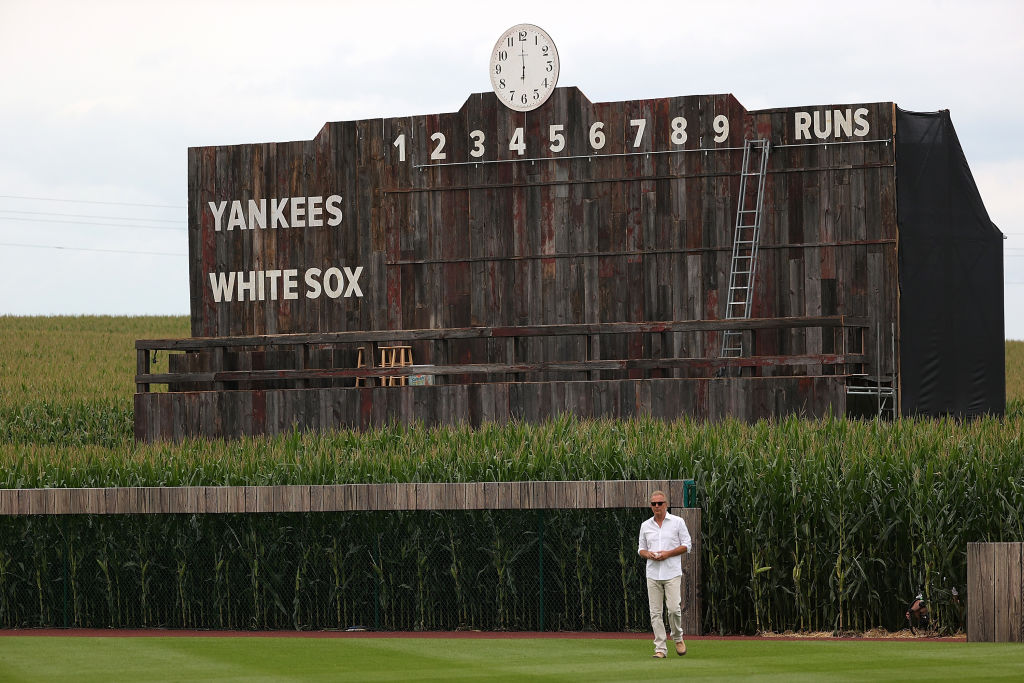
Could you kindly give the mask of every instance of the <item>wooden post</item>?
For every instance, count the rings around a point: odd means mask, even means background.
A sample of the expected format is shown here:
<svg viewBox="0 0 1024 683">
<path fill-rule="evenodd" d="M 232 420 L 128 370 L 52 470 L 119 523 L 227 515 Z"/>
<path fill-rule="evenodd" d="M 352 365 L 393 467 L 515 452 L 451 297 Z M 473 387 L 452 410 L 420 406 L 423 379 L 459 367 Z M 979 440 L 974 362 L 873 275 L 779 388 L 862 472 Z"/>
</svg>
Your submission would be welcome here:
<svg viewBox="0 0 1024 683">
<path fill-rule="evenodd" d="M 149 375 L 150 371 L 150 358 L 148 349 L 137 349 L 137 376 L 144 376 Z M 150 386 L 148 382 L 136 382 L 136 389 L 137 393 L 148 393 Z"/>
<path fill-rule="evenodd" d="M 212 348 L 212 371 L 215 373 L 225 371 L 225 347 L 221 346 Z M 223 381 L 214 381 L 214 389 L 218 391 L 223 391 L 225 387 Z"/>
</svg>

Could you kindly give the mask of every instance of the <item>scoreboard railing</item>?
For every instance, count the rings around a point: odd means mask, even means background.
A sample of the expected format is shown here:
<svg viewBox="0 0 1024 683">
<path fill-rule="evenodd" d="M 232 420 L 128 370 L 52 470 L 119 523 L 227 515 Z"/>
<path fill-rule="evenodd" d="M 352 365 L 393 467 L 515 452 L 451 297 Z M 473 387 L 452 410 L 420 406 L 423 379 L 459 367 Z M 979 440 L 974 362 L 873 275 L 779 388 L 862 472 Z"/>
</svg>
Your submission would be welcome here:
<svg viewBox="0 0 1024 683">
<path fill-rule="evenodd" d="M 868 361 L 864 348 L 867 319 L 844 316 L 732 320 L 706 320 L 401 330 L 385 330 L 137 341 L 137 393 L 147 393 L 154 384 L 166 384 L 170 391 L 220 390 L 267 388 L 304 388 L 330 386 L 386 385 L 396 378 L 414 378 L 423 383 L 440 382 L 458 384 L 500 381 L 530 381 L 571 372 L 574 379 L 593 379 L 684 376 L 705 377 L 734 373 L 759 374 L 772 367 L 772 372 L 796 374 L 818 367 L 818 374 L 858 374 Z M 749 348 L 758 349 L 757 334 L 799 329 L 821 329 L 822 353 L 770 353 L 737 358 L 677 357 L 669 353 L 653 353 L 652 349 L 672 349 L 671 343 L 644 344 L 632 349 L 628 358 L 601 358 L 601 341 L 611 335 L 659 336 L 680 333 L 720 333 L 733 329 L 753 338 Z M 393 345 L 441 344 L 441 352 L 429 355 L 430 364 L 381 367 L 372 363 L 381 350 Z M 500 360 L 485 362 L 453 362 L 447 345 L 462 340 L 492 340 Z M 559 357 L 524 360 L 517 358 L 517 349 L 529 338 L 567 338 L 576 338 L 576 346 L 563 346 L 551 352 Z M 161 350 L 179 356 L 166 372 L 152 372 L 152 357 Z M 569 357 L 573 349 L 584 349 L 585 358 Z"/>
</svg>

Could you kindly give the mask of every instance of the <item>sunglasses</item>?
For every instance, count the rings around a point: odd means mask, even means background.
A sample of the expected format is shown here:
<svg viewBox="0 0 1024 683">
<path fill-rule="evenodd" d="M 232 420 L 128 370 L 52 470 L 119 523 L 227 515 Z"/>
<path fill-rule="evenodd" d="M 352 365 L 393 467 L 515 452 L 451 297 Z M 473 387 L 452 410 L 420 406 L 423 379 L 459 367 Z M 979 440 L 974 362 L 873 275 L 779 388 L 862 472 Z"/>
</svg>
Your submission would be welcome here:
<svg viewBox="0 0 1024 683">
<path fill-rule="evenodd" d="M 653 506 L 660 506 L 665 505 L 665 501 L 660 501 L 658 502 L 651 502 L 650 505 Z"/>
</svg>

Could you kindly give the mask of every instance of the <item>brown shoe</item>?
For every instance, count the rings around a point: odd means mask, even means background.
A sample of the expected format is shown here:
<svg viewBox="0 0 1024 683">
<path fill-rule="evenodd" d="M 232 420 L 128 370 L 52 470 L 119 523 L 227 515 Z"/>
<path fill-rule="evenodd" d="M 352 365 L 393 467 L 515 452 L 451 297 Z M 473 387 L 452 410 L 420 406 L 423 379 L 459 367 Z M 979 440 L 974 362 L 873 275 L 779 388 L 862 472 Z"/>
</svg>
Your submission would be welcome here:
<svg viewBox="0 0 1024 683">
<path fill-rule="evenodd" d="M 654 658 L 659 658 L 663 659 L 666 658 L 666 654 L 663 652 L 656 652 L 651 656 Z"/>
<path fill-rule="evenodd" d="M 675 643 L 675 648 L 678 656 L 682 656 L 686 655 L 687 651 L 686 647 L 685 642 L 681 640 Z"/>
</svg>

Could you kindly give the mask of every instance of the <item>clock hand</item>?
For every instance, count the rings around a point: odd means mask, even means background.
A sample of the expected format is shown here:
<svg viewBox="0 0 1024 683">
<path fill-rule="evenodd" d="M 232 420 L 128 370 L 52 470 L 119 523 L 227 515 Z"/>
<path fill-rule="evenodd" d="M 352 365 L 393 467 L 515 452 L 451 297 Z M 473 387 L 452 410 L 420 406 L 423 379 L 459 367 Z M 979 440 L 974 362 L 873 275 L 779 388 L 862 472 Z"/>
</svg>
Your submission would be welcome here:
<svg viewBox="0 0 1024 683">
<path fill-rule="evenodd" d="M 525 81 L 525 57 L 527 56 L 525 52 L 525 48 L 522 48 L 520 55 L 522 58 L 522 73 L 521 80 Z"/>
</svg>

